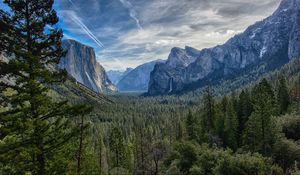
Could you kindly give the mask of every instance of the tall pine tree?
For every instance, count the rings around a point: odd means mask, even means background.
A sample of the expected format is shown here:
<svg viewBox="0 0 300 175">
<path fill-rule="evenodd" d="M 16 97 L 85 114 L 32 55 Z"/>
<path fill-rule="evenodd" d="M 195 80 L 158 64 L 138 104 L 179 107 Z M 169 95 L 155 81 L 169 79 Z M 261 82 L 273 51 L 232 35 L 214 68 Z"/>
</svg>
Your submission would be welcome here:
<svg viewBox="0 0 300 175">
<path fill-rule="evenodd" d="M 0 112 L 1 138 L 0 150 L 1 162 L 5 167 L 10 167 L 8 171 L 14 174 L 26 174 L 26 173 L 42 175 L 47 174 L 48 162 L 58 148 L 66 143 L 76 133 L 70 124 L 68 117 L 76 114 L 80 114 L 75 107 L 69 106 L 66 101 L 58 102 L 48 96 L 49 87 L 56 83 L 62 83 L 65 79 L 65 72 L 57 70 L 57 65 L 64 52 L 61 46 L 62 31 L 55 29 L 47 29 L 46 26 L 54 26 L 58 21 L 58 17 L 52 7 L 55 0 L 3 0 L 9 9 L 9 13 L 2 10 L 0 12 L 0 17 L 1 29 L 0 33 L 1 45 L 0 44 L 1 51 L 10 61 L 0 61 L 0 78 L 7 80 L 0 82 L 1 97 L 1 105 L 6 107 L 4 111 Z M 87 111 L 80 111 L 83 113 Z"/>
<path fill-rule="evenodd" d="M 215 103 L 213 93 L 213 91 L 210 86 L 208 87 L 207 87 L 204 93 L 204 105 L 203 109 L 204 113 L 202 118 L 203 124 L 203 128 L 207 133 L 212 134 L 214 132 L 215 126 L 214 128 L 215 114 Z"/>
<path fill-rule="evenodd" d="M 254 111 L 250 117 L 246 127 L 245 136 L 245 142 L 249 147 L 250 151 L 256 151 L 260 152 L 265 155 L 269 154 L 272 148 L 274 141 L 275 135 L 273 127 L 274 127 L 272 120 L 272 116 L 276 116 L 278 114 L 277 110 L 276 99 L 273 91 L 270 85 L 265 78 L 259 84 L 255 86 L 252 93 L 253 95 L 252 100 Z"/>
<path fill-rule="evenodd" d="M 197 122 L 191 111 L 189 111 L 186 121 L 186 127 L 188 140 L 196 140 L 198 139 L 197 132 L 198 131 L 197 128 Z"/>
<path fill-rule="evenodd" d="M 277 92 L 277 98 L 279 106 L 279 110 L 280 114 L 284 114 L 288 109 L 289 104 L 290 106 L 290 98 L 285 78 L 282 75 L 279 80 L 279 86 Z"/>
<path fill-rule="evenodd" d="M 237 108 L 238 129 L 239 139 L 239 145 L 243 144 L 242 143 L 242 136 L 244 132 L 246 125 L 247 122 L 250 116 L 253 111 L 253 107 L 251 103 L 251 98 L 250 94 L 248 90 L 242 90 L 242 91 L 239 96 Z"/>
<path fill-rule="evenodd" d="M 111 131 L 109 138 L 109 146 L 111 153 L 111 168 L 124 168 L 125 159 L 126 153 L 125 142 L 122 134 L 120 129 L 118 127 L 114 127 Z"/>
<path fill-rule="evenodd" d="M 238 136 L 238 123 L 236 114 L 232 100 L 231 100 L 227 103 L 226 110 L 226 114 L 224 127 L 225 137 L 224 141 L 226 146 L 230 148 L 235 151 L 237 149 L 238 145 L 238 140 L 237 142 Z"/>
</svg>

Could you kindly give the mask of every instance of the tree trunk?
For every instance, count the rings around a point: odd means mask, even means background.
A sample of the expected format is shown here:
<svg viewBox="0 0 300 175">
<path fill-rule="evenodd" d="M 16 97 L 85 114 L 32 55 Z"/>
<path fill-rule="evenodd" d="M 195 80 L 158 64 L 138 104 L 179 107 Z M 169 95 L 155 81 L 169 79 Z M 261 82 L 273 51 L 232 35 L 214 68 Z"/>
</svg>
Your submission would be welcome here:
<svg viewBox="0 0 300 175">
<path fill-rule="evenodd" d="M 100 172 L 99 171 L 100 175 L 102 175 L 102 142 L 100 142 L 99 147 L 99 156 L 98 154 L 99 158 L 99 162 Z"/>
<path fill-rule="evenodd" d="M 155 162 L 155 170 L 154 175 L 158 175 L 158 170 L 159 172 L 158 167 L 158 160 L 153 161 Z"/>
<path fill-rule="evenodd" d="M 80 175 L 81 173 L 81 163 L 82 155 L 83 139 L 83 128 L 84 130 L 83 126 L 84 128 L 83 123 L 83 116 L 81 116 L 80 127 L 80 133 L 79 144 L 79 148 L 77 158 L 77 175 Z"/>
<path fill-rule="evenodd" d="M 45 173 L 45 161 L 44 150 L 43 139 L 39 140 L 37 144 L 39 151 L 37 155 L 38 167 L 38 175 L 44 175 Z"/>
</svg>

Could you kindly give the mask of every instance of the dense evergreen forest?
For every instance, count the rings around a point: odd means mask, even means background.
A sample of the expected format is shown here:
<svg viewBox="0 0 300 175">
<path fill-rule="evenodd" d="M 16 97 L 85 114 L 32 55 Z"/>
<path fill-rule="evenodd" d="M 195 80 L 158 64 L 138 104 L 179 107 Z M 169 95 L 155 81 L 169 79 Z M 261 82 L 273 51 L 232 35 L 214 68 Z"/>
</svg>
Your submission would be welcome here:
<svg viewBox="0 0 300 175">
<path fill-rule="evenodd" d="M 104 175 L 125 175 L 130 174 L 153 175 L 254 175 L 281 175 L 286 174 L 299 175 L 300 161 L 300 60 L 296 59 L 281 69 L 266 75 L 260 75 L 260 79 L 248 84 L 239 84 L 239 80 L 233 81 L 239 88 L 229 91 L 225 83 L 218 86 L 210 85 L 199 91 L 178 96 L 169 96 L 147 97 L 140 94 L 119 94 L 87 101 L 61 92 L 65 87 L 78 85 L 70 83 L 65 72 L 56 69 L 58 61 L 65 53 L 61 47 L 62 31 L 45 27 L 54 25 L 59 21 L 52 7 L 54 0 L 34 0 L 28 1 L 6 0 L 4 1 L 11 9 L 11 13 L 0 11 L 0 46 L 2 54 L 12 59 L 0 62 L 0 77 L 6 81 L 0 81 L 0 175 L 43 175 L 48 174 L 91 175 L 95 174 Z"/>
</svg>

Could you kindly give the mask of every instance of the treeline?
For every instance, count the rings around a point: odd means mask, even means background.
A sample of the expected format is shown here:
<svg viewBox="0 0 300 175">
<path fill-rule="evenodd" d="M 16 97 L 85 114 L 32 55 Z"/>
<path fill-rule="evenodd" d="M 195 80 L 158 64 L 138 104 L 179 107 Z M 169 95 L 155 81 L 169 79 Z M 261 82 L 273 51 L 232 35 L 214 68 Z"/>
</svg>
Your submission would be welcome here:
<svg viewBox="0 0 300 175">
<path fill-rule="evenodd" d="M 299 106 L 300 78 L 287 86 L 285 77 L 280 77 L 273 86 L 265 79 L 250 89 L 241 90 L 239 94 L 232 94 L 222 97 L 214 97 L 211 88 L 207 88 L 200 103 L 191 105 L 187 102 L 180 105 L 178 100 L 171 97 L 169 102 L 164 98 L 144 98 L 133 96 L 117 96 L 113 98 L 118 103 L 104 105 L 95 112 L 86 122 L 92 121 L 89 128 L 85 133 L 84 142 L 82 169 L 82 174 L 231 174 L 297 174 L 300 158 L 299 136 L 300 116 Z M 73 157 L 73 169 L 76 169 L 75 159 Z M 72 153 L 69 158 L 72 160 Z"/>
<path fill-rule="evenodd" d="M 300 122 L 300 78 L 290 77 L 287 72 L 278 78 L 265 79 L 249 88 L 222 97 L 216 96 L 211 87 L 202 92 L 200 96 L 196 94 L 181 96 L 159 97 L 144 97 L 133 95 L 119 95 L 109 97 L 113 102 L 105 103 L 92 103 L 94 110 L 84 105 L 73 105 L 76 101 L 69 102 L 53 96 L 53 91 L 50 87 L 64 84 L 66 74 L 56 68 L 60 58 L 64 55 L 61 45 L 62 32 L 45 26 L 54 26 L 58 21 L 56 14 L 52 8 L 53 0 L 17 0 L 5 0 L 4 2 L 11 9 L 10 13 L 0 10 L 0 50 L 10 59 L 0 62 L 0 90 L 0 174 L 10 175 L 81 174 L 91 175 L 96 174 L 110 175 L 117 174 L 130 174 L 153 175 L 166 174 L 170 175 L 193 174 L 202 175 L 216 174 L 225 175 L 244 174 L 248 175 L 259 174 L 265 175 L 274 174 L 299 174 L 300 148 L 299 144 Z M 290 67 L 291 73 L 299 68 Z"/>
<path fill-rule="evenodd" d="M 285 116 L 288 110 L 295 112 L 299 107 L 299 79 L 289 90 L 282 76 L 276 88 L 271 86 L 265 78 L 250 90 L 242 90 L 238 96 L 234 95 L 224 97 L 217 102 L 215 102 L 210 89 L 207 89 L 204 98 L 202 111 L 189 114 L 186 120 L 187 138 L 188 143 L 182 143 L 175 146 L 176 151 L 172 160 L 167 164 L 175 171 L 185 174 L 291 174 L 299 169 L 300 151 L 299 143 L 297 138 L 299 134 L 299 116 L 289 117 Z M 282 125 L 282 120 L 292 125 Z"/>
</svg>

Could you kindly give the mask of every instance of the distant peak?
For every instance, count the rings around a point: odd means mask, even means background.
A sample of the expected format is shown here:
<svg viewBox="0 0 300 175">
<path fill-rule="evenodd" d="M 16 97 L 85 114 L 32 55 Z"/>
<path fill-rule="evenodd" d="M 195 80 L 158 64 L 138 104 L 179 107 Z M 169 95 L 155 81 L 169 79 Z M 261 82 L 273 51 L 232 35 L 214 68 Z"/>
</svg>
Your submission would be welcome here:
<svg viewBox="0 0 300 175">
<path fill-rule="evenodd" d="M 174 52 L 183 51 L 183 49 L 179 47 L 175 47 L 171 49 L 171 52 Z"/>
</svg>

